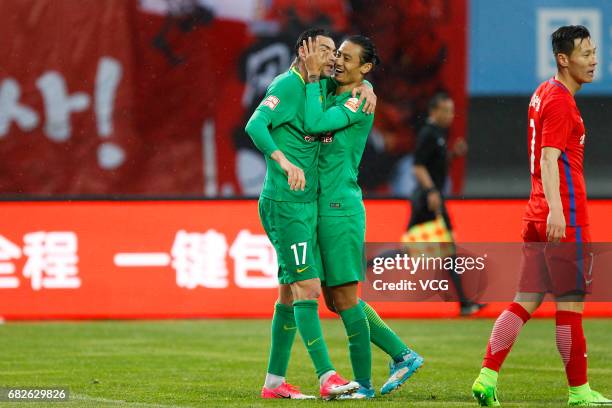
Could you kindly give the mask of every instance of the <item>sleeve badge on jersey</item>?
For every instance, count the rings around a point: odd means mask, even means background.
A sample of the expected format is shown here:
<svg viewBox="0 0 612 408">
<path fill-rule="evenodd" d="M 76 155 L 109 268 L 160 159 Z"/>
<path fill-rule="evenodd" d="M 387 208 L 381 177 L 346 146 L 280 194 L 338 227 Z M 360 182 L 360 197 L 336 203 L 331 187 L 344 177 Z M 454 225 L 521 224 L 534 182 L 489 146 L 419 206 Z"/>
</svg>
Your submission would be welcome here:
<svg viewBox="0 0 612 408">
<path fill-rule="evenodd" d="M 345 102 L 344 106 L 354 113 L 357 113 L 359 106 L 358 99 L 356 98 L 350 98 Z"/>
<path fill-rule="evenodd" d="M 262 105 L 265 106 L 269 107 L 272 111 L 273 110 L 276 108 L 280 101 L 276 96 L 270 95 L 262 102 Z"/>
</svg>

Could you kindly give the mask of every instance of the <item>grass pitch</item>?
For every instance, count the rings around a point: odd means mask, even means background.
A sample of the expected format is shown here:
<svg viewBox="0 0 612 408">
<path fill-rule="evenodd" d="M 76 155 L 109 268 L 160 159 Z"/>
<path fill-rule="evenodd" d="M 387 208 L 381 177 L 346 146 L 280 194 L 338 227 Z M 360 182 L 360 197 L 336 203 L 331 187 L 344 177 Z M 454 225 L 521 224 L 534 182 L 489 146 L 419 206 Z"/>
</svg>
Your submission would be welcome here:
<svg viewBox="0 0 612 408">
<path fill-rule="evenodd" d="M 315 401 L 261 400 L 259 394 L 266 370 L 269 336 L 269 320 L 202 320 L 196 321 L 38 323 L 10 323 L 0 326 L 0 386 L 36 387 L 47 386 L 68 386 L 71 394 L 69 402 L 51 403 L 0 403 L 0 406 L 67 407 L 244 407 L 333 406 L 444 407 L 463 407 L 476 406 L 470 394 L 471 384 L 478 372 L 492 325 L 492 320 L 388 320 L 390 324 L 407 343 L 424 356 L 425 364 L 398 392 L 370 401 Z M 499 394 L 503 406 L 515 407 L 538 406 L 562 406 L 566 404 L 567 390 L 561 361 L 555 346 L 554 321 L 535 319 L 525 327 L 500 375 Z M 612 396 L 612 353 L 611 346 L 612 320 L 587 320 L 584 325 L 588 340 L 590 382 L 593 388 L 608 396 Z M 318 395 L 317 382 L 310 362 L 298 334 L 288 374 L 288 381 L 300 386 L 304 392 Z M 344 331 L 340 320 L 325 320 L 323 324 L 332 359 L 338 371 L 347 378 L 351 376 Z M 374 346 L 373 371 L 377 392 L 387 376 L 388 357 Z"/>
</svg>

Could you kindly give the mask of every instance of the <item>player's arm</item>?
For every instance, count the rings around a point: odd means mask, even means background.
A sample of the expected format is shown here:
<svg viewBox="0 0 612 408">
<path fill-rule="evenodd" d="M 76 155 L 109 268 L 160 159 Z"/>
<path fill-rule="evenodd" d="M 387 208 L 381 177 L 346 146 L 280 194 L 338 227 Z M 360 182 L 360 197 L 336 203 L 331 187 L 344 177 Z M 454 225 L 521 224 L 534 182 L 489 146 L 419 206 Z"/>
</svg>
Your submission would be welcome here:
<svg viewBox="0 0 612 408">
<path fill-rule="evenodd" d="M 271 135 L 268 127 L 271 121 L 270 117 L 264 112 L 258 109 L 252 115 L 247 123 L 245 130 L 257 148 L 261 152 L 267 157 L 271 157 L 272 153 L 279 150 Z"/>
<path fill-rule="evenodd" d="M 543 147 L 540 160 L 542 184 L 546 200 L 549 208 L 549 212 L 547 220 L 547 238 L 549 242 L 559 242 L 561 238 L 565 237 L 566 222 L 564 216 L 562 203 L 560 195 L 560 186 L 558 162 L 561 152 L 558 148 L 552 147 Z"/>
<path fill-rule="evenodd" d="M 321 101 L 321 90 L 318 82 L 314 82 L 306 85 L 306 92 L 305 115 L 304 121 L 305 125 L 305 130 L 309 133 L 316 134 L 338 130 L 347 127 L 351 122 L 349 116 L 345 111 L 343 107 L 338 106 L 334 106 L 324 112 Z"/>
<path fill-rule="evenodd" d="M 442 198 L 440 193 L 435 186 L 431 177 L 426 167 L 426 164 L 435 153 L 435 139 L 431 137 L 430 138 L 424 129 L 419 136 L 415 153 L 415 159 L 413 167 L 413 172 L 417 181 L 427 196 L 427 201 L 429 210 L 438 213 L 441 211 Z"/>
<path fill-rule="evenodd" d="M 547 239 L 552 242 L 558 242 L 565 234 L 566 225 L 560 193 L 560 182 L 558 161 L 567 144 L 567 140 L 571 132 L 572 127 L 571 114 L 571 109 L 566 99 L 559 97 L 551 99 L 543 108 L 542 115 L 542 136 L 540 164 L 542 185 L 549 210 L 547 221 Z"/>
<path fill-rule="evenodd" d="M 278 163 L 281 168 L 288 175 L 288 183 L 291 190 L 304 190 L 305 186 L 305 178 L 303 170 L 292 163 L 287 159 L 283 152 L 279 150 L 271 135 L 269 128 L 276 122 L 279 124 L 287 114 L 287 109 L 281 110 L 275 115 L 274 110 L 278 107 L 270 102 L 278 99 L 280 105 L 282 100 L 270 92 L 260 106 L 255 111 L 249 120 L 245 128 L 246 133 L 249 135 L 256 147 L 267 157 L 269 157 Z M 270 99 L 271 96 L 277 99 Z"/>
</svg>

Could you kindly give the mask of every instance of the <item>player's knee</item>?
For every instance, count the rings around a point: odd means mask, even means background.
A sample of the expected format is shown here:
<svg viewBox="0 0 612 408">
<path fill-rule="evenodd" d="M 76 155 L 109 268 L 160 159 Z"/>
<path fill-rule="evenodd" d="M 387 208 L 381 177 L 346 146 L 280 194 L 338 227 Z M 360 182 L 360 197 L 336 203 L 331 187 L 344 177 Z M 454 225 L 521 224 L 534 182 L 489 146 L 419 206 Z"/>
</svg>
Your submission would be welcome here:
<svg viewBox="0 0 612 408">
<path fill-rule="evenodd" d="M 514 302 L 520 304 L 530 315 L 537 310 L 541 304 L 544 298 L 544 293 L 530 293 L 520 292 L 515 295 Z"/>
<path fill-rule="evenodd" d="M 304 296 L 302 300 L 315 300 L 319 298 L 321 294 L 321 290 L 316 288 L 309 288 L 304 292 L 303 296 Z"/>
<path fill-rule="evenodd" d="M 280 285 L 279 286 L 279 296 L 277 302 L 278 303 L 290 306 L 293 304 L 293 296 L 290 285 L 282 284 Z"/>
<path fill-rule="evenodd" d="M 568 311 L 578 313 L 582 313 L 584 310 L 584 302 L 581 301 L 569 300 L 562 298 L 557 298 L 557 311 Z"/>
<path fill-rule="evenodd" d="M 293 284 L 294 288 L 293 292 L 293 296 L 295 300 L 314 300 L 318 299 L 321 295 L 321 287 L 319 279 L 312 279 L 310 280 L 300 281 Z"/>
<path fill-rule="evenodd" d="M 358 304 L 358 299 L 357 294 L 344 290 L 338 290 L 333 292 L 333 303 L 335 308 L 338 312 L 343 311 L 349 309 L 353 307 Z"/>
<path fill-rule="evenodd" d="M 542 302 L 534 301 L 519 301 L 515 303 L 519 303 L 523 309 L 529 313 L 530 315 L 536 311 L 539 307 L 541 303 Z"/>
<path fill-rule="evenodd" d="M 325 304 L 328 310 L 334 313 L 337 313 L 337 311 L 334 304 L 333 299 L 327 296 L 324 296 Z"/>
</svg>

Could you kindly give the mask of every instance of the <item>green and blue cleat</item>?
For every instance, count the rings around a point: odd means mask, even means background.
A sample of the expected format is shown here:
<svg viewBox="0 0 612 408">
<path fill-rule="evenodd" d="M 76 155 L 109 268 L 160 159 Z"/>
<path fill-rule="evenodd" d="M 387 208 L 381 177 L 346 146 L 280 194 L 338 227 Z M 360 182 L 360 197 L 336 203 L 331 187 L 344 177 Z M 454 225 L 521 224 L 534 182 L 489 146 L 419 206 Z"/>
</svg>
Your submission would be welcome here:
<svg viewBox="0 0 612 408">
<path fill-rule="evenodd" d="M 382 387 L 381 390 L 381 394 L 384 395 L 396 390 L 412 376 L 424 363 L 424 359 L 418 353 L 411 351 L 406 354 L 403 361 L 399 362 L 391 361 L 389 365 L 390 367 L 390 376 Z"/>
<path fill-rule="evenodd" d="M 340 396 L 337 398 L 338 400 L 357 399 L 371 399 L 375 397 L 375 391 L 373 387 L 365 387 L 361 385 L 360 385 L 359 389 L 353 393 L 351 394 L 347 394 Z"/>
</svg>

